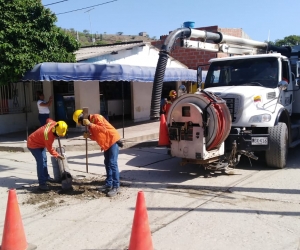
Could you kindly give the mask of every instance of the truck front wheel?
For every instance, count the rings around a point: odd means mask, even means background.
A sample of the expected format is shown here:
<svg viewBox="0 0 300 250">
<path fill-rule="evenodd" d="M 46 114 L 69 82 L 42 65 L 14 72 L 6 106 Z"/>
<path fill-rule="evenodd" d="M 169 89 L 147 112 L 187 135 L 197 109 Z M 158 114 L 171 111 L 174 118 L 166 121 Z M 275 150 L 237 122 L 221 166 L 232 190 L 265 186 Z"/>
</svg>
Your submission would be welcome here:
<svg viewBox="0 0 300 250">
<path fill-rule="evenodd" d="M 266 151 L 266 162 L 269 167 L 273 167 L 282 169 L 286 166 L 286 162 L 288 150 L 288 132 L 287 125 L 284 123 L 279 123 L 276 126 L 268 128 L 270 149 Z"/>
</svg>

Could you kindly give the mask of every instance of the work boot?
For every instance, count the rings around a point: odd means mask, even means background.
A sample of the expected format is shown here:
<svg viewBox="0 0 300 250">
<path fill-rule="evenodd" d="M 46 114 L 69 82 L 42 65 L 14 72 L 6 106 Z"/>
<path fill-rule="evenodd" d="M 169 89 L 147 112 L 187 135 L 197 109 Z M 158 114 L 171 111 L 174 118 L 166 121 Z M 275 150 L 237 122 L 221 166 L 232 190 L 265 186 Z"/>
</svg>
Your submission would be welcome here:
<svg viewBox="0 0 300 250">
<path fill-rule="evenodd" d="M 119 188 L 113 187 L 107 194 L 108 197 L 113 197 L 117 195 L 119 192 L 120 194 L 120 192 Z"/>
<path fill-rule="evenodd" d="M 49 187 L 45 184 L 43 185 L 39 185 L 38 189 L 41 191 L 50 191 Z"/>
<path fill-rule="evenodd" d="M 97 190 L 101 192 L 107 192 L 113 189 L 112 188 L 111 186 L 104 185 L 97 188 Z"/>
<path fill-rule="evenodd" d="M 50 177 L 49 177 L 47 181 L 46 182 L 52 183 L 56 183 L 58 182 L 54 179 Z"/>
</svg>

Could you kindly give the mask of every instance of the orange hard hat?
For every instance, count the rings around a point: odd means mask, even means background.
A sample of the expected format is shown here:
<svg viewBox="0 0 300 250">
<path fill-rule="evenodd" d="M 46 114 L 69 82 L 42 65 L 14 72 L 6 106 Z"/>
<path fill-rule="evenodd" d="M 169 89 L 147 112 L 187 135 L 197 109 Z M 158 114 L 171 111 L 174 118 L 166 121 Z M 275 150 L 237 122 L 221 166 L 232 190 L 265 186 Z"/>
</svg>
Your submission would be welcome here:
<svg viewBox="0 0 300 250">
<path fill-rule="evenodd" d="M 176 97 L 177 95 L 177 94 L 175 90 L 171 90 L 169 93 L 169 96 L 172 97 Z"/>
</svg>

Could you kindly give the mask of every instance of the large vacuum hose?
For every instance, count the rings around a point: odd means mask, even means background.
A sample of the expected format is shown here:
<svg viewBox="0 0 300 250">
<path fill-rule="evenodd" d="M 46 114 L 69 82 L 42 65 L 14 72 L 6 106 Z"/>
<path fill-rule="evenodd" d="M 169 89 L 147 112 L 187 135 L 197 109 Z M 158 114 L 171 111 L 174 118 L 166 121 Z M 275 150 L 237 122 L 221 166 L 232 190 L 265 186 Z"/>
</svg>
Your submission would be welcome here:
<svg viewBox="0 0 300 250">
<path fill-rule="evenodd" d="M 160 52 L 155 74 L 154 79 L 152 94 L 151 102 L 150 115 L 150 119 L 159 119 L 160 115 L 160 109 L 161 97 L 162 93 L 163 81 L 165 74 L 166 67 L 168 60 L 169 53 L 175 43 L 177 38 L 190 37 L 191 33 L 191 29 L 189 28 L 181 28 L 171 32 L 171 33 L 167 38 L 162 46 L 161 50 Z"/>
<path fill-rule="evenodd" d="M 168 55 L 165 51 L 161 51 L 159 54 L 159 58 L 154 78 L 154 83 L 152 93 L 151 103 L 150 114 L 150 118 L 153 119 L 159 119 L 160 109 L 161 98 L 163 83 L 163 81 L 165 73 L 166 66 L 168 61 Z"/>
</svg>

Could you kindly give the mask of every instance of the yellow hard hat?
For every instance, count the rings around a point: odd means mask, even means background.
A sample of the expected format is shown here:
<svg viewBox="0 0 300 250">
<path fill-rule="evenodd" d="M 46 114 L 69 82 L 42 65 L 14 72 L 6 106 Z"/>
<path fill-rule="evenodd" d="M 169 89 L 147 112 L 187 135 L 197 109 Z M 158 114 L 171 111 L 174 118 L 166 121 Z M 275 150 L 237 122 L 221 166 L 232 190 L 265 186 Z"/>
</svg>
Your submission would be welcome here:
<svg viewBox="0 0 300 250">
<path fill-rule="evenodd" d="M 65 136 L 68 128 L 68 124 L 67 126 L 66 122 L 62 121 L 58 121 L 55 127 L 55 131 L 57 135 L 61 137 Z"/>
<path fill-rule="evenodd" d="M 169 96 L 172 97 L 176 97 L 177 95 L 177 94 L 175 90 L 171 90 L 169 93 Z"/>
<path fill-rule="evenodd" d="M 80 110 L 76 110 L 73 114 L 73 120 L 78 124 L 79 124 L 78 121 L 79 116 L 83 113 L 83 111 L 81 108 Z"/>
</svg>

